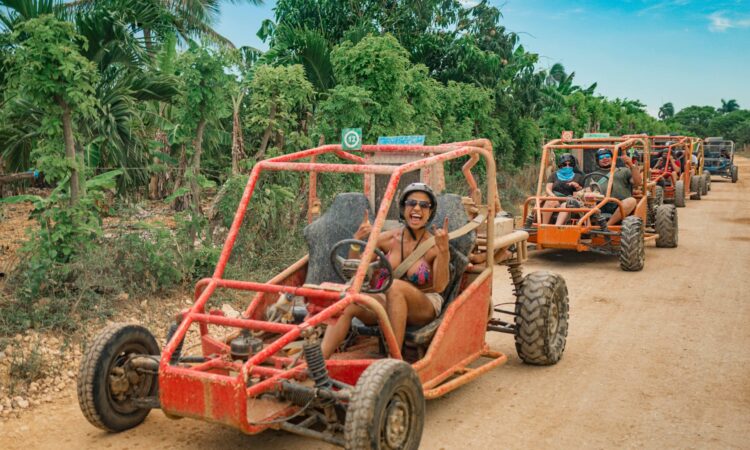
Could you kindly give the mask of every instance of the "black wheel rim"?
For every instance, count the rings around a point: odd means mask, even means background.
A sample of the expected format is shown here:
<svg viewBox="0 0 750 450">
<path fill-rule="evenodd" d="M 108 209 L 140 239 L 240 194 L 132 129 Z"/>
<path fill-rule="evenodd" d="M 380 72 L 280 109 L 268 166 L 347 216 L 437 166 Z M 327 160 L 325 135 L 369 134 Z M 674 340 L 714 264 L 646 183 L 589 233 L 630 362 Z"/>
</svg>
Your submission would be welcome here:
<svg viewBox="0 0 750 450">
<path fill-rule="evenodd" d="M 113 410 L 121 414 L 131 414 L 140 409 L 132 403 L 132 399 L 146 397 L 151 390 L 153 382 L 153 377 L 147 374 L 138 374 L 136 383 L 130 382 L 126 393 L 123 398 L 119 398 L 112 388 L 111 377 L 117 377 L 116 369 L 123 369 L 132 354 L 149 354 L 147 347 L 138 342 L 131 342 L 122 345 L 111 359 L 108 368 L 105 382 L 107 397 L 109 403 Z"/>
<path fill-rule="evenodd" d="M 380 438 L 381 447 L 387 449 L 404 449 L 411 435 L 412 424 L 415 412 L 415 401 L 407 390 L 403 387 L 395 392 L 387 404 L 382 418 Z"/>
</svg>

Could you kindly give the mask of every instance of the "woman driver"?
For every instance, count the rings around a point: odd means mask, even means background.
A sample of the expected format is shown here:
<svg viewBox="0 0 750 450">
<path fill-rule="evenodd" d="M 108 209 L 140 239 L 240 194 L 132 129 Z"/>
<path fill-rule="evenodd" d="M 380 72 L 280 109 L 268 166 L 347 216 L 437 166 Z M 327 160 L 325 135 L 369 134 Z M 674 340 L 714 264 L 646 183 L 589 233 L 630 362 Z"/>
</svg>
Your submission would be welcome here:
<svg viewBox="0 0 750 450">
<path fill-rule="evenodd" d="M 390 320 L 398 346 L 402 346 L 407 325 L 425 325 L 435 319 L 441 310 L 443 302 L 440 292 L 444 291 L 449 281 L 449 264 L 448 221 L 447 216 L 442 229 L 432 228 L 433 233 L 427 232 L 427 226 L 436 215 L 436 197 L 431 188 L 423 183 L 413 183 L 405 188 L 399 200 L 400 219 L 404 226 L 382 233 L 378 238 L 377 247 L 384 252 L 394 270 L 424 241 L 435 235 L 435 245 L 410 267 L 402 279 L 394 280 L 389 289 L 383 294 L 369 294 L 383 304 Z M 329 358 L 345 338 L 350 328 L 354 316 L 367 325 L 377 324 L 377 316 L 371 311 L 356 304 L 351 304 L 342 313 L 336 323 L 327 327 L 322 344 L 323 356 Z M 366 211 L 364 219 L 353 237 L 360 240 L 366 240 L 372 230 Z M 362 249 L 358 245 L 351 245 L 349 257 L 356 257 Z M 375 278 L 374 283 L 376 287 L 385 280 Z"/>
</svg>

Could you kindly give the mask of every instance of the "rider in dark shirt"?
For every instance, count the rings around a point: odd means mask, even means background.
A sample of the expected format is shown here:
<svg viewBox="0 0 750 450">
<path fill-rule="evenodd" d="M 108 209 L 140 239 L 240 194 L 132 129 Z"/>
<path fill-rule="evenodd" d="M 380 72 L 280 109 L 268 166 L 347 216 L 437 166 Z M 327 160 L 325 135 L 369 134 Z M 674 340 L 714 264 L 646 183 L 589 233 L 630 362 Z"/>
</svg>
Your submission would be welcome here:
<svg viewBox="0 0 750 450">
<path fill-rule="evenodd" d="M 547 180 L 546 189 L 547 195 L 559 197 L 563 198 L 570 197 L 577 191 L 582 190 L 583 178 L 583 174 L 577 169 L 577 162 L 574 156 L 570 153 L 566 153 L 561 155 L 558 161 L 558 170 L 552 173 Z M 569 213 L 565 212 L 559 212 L 555 224 L 562 225 L 569 219 Z M 556 208 L 560 206 L 560 202 L 551 200 L 547 200 L 544 205 L 545 208 Z M 542 214 L 542 223 L 548 223 L 553 213 L 549 211 Z"/>
</svg>

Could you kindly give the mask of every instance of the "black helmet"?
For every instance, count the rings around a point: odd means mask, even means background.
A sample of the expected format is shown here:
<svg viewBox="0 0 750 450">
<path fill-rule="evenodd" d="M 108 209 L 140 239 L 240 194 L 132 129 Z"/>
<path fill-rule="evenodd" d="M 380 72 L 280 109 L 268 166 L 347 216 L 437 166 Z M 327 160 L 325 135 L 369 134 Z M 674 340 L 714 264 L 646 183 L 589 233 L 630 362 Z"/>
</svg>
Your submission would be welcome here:
<svg viewBox="0 0 750 450">
<path fill-rule="evenodd" d="M 405 223 L 404 209 L 405 211 L 405 202 L 410 194 L 414 192 L 424 192 L 430 199 L 432 206 L 430 210 L 430 215 L 428 219 L 427 224 L 431 223 L 437 212 L 437 198 L 433 190 L 427 184 L 419 182 L 415 183 L 412 183 L 405 188 L 402 192 L 399 199 L 399 220 Z"/>
<path fill-rule="evenodd" d="M 577 168 L 577 161 L 575 157 L 571 154 L 569 153 L 565 153 L 560 155 L 558 162 L 558 167 L 560 167 L 566 162 L 571 162 L 571 167 L 573 168 Z"/>
</svg>

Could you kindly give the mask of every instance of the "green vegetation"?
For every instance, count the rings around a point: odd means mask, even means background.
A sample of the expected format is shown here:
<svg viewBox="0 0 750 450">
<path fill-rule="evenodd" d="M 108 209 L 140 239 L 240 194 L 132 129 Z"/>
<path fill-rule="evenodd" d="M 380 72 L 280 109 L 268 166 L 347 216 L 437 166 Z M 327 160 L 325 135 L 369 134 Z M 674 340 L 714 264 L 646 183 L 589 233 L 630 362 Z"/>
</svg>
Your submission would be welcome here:
<svg viewBox="0 0 750 450">
<path fill-rule="evenodd" d="M 39 228 L 30 234 L 20 262 L 9 281 L 10 295 L 0 303 L 0 335 L 24 328 L 76 327 L 70 320 L 106 316 L 118 295 L 155 295 L 211 274 L 246 180 L 245 174 L 258 160 L 326 142 L 338 142 L 342 127 L 362 126 L 366 143 L 373 143 L 379 135 L 425 134 L 428 144 L 485 137 L 493 142 L 500 171 L 498 181 L 511 205 L 525 193 L 515 180 L 529 179 L 528 164 L 533 162 L 544 141 L 558 137 L 562 131 L 624 133 L 676 131 L 699 135 L 720 134 L 742 143 L 750 141 L 748 114 L 732 99 L 719 108 L 690 107 L 676 113 L 671 103 L 661 108 L 660 121 L 648 115 L 638 100 L 608 99 L 596 93 L 596 84 L 582 88 L 560 63 L 539 71 L 538 56 L 521 45 L 520 37 L 502 27 L 500 10 L 484 1 L 470 7 L 456 0 L 401 1 L 384 8 L 381 1 L 365 0 L 354 11 L 345 0 L 278 0 L 274 20 L 265 22 L 258 34 L 270 44 L 267 53 L 249 48 L 235 49 L 212 29 L 220 2 L 173 2 L 0 0 L 0 145 L 3 170 L 9 173 L 37 169 L 54 191 L 47 197 L 18 196 L 3 201 L 31 201 Z M 267 277 L 303 253 L 299 235 L 306 218 L 306 180 L 296 174 L 264 174 L 226 275 L 254 279 Z M 176 228 L 129 220 L 126 207 L 112 208 L 105 197 L 122 206 L 147 198 L 169 204 L 176 212 Z M 318 191 L 325 205 L 335 191 L 358 189 L 356 177 L 322 175 Z M 103 216 L 114 214 L 126 225 L 112 233 L 103 231 Z M 203 191 L 221 186 L 209 212 L 205 207 Z M 450 182 L 458 166 L 447 167 Z"/>
</svg>

